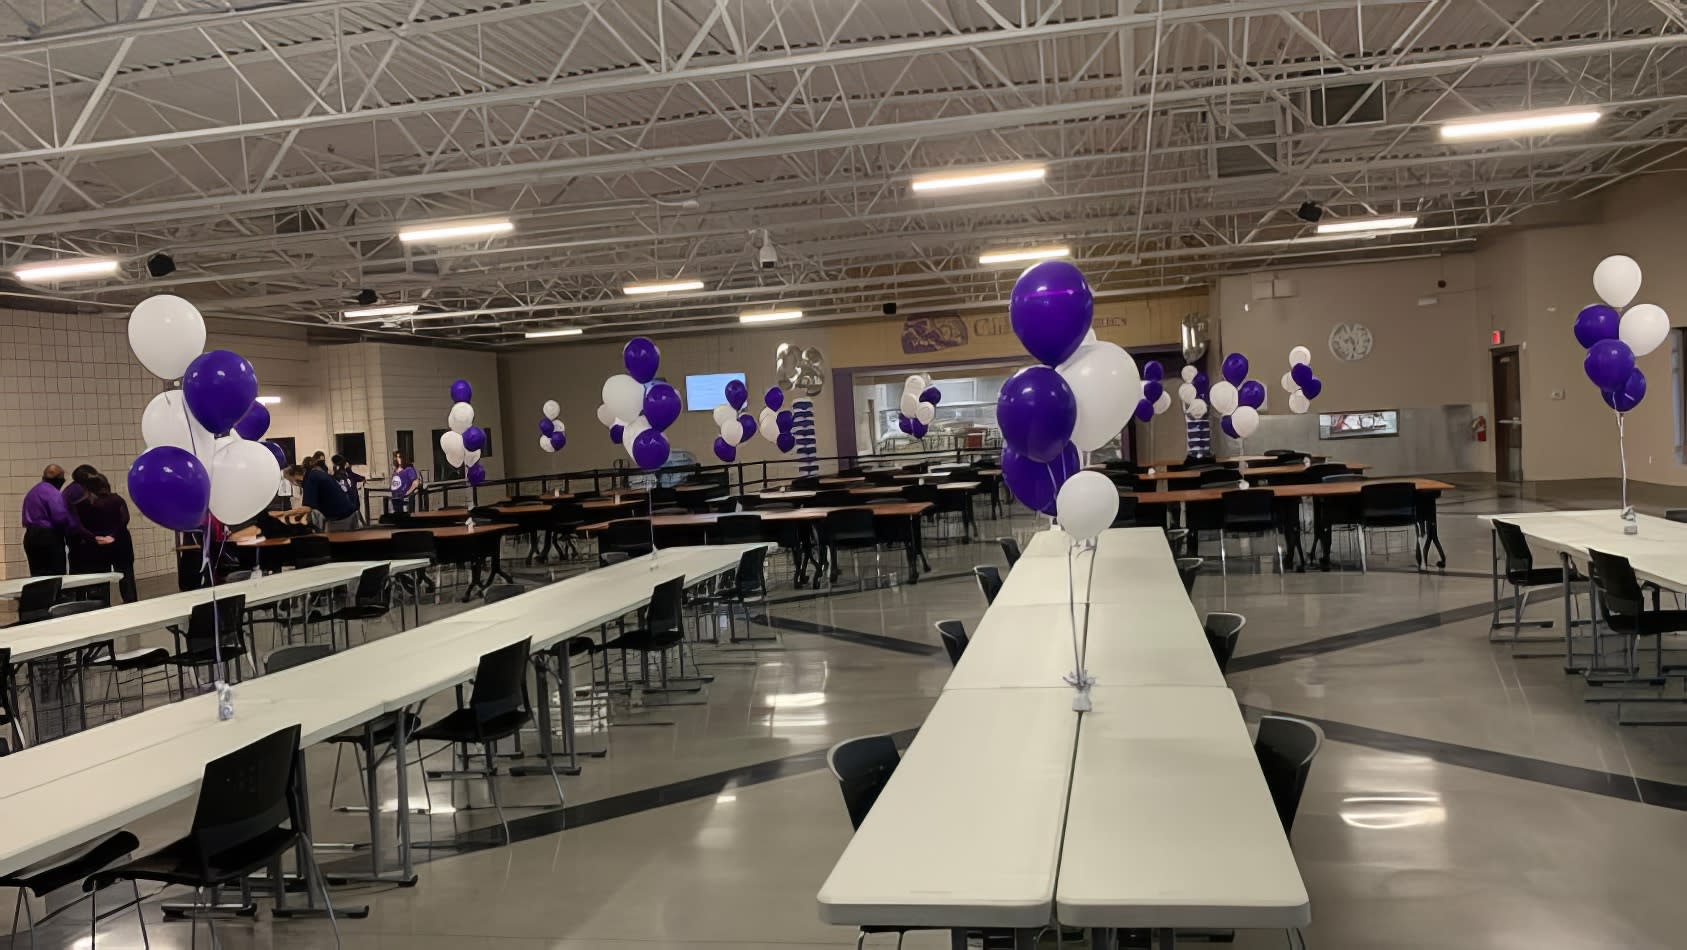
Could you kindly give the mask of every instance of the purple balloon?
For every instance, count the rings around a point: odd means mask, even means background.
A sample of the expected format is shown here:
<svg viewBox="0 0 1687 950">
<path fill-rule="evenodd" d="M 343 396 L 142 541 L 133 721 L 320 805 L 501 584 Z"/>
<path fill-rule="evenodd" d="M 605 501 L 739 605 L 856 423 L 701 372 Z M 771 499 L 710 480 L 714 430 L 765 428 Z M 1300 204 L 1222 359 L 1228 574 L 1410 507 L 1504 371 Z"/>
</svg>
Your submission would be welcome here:
<svg viewBox="0 0 1687 950">
<path fill-rule="evenodd" d="M 757 433 L 758 427 L 754 417 L 746 413 L 738 416 L 738 422 L 741 428 L 741 443 L 747 441 Z"/>
<path fill-rule="evenodd" d="M 1075 426 L 1077 409 L 1075 396 L 1064 378 L 1049 365 L 1022 368 L 1006 380 L 998 396 L 997 415 L 1005 444 L 1033 461 L 1050 462 L 1056 459 L 1067 445 Z"/>
<path fill-rule="evenodd" d="M 487 440 L 486 432 L 479 426 L 469 426 L 462 434 L 462 439 L 465 450 L 476 452 L 484 450 Z"/>
<path fill-rule="evenodd" d="M 1320 378 L 1313 376 L 1302 386 L 1302 393 L 1309 401 L 1315 399 L 1321 394 L 1322 388 L 1322 382 Z"/>
<path fill-rule="evenodd" d="M 1619 340 L 1599 340 L 1589 348 L 1584 363 L 1584 370 L 1591 381 L 1602 391 L 1618 390 L 1626 381 L 1635 368 L 1635 357 L 1629 346 Z"/>
<path fill-rule="evenodd" d="M 927 425 L 921 422 L 917 419 L 910 419 L 910 434 L 917 439 L 923 439 L 929 431 Z"/>
<path fill-rule="evenodd" d="M 659 469 L 668 460 L 670 453 L 670 444 L 664 435 L 653 427 L 641 431 L 634 441 L 632 452 L 633 461 L 641 468 L 647 470 Z"/>
<path fill-rule="evenodd" d="M 898 421 L 898 427 L 902 432 L 911 434 L 913 420 L 906 416 L 899 414 Z"/>
<path fill-rule="evenodd" d="M 629 341 L 625 346 L 623 352 L 624 365 L 629 375 L 641 383 L 649 383 L 656 375 L 660 362 L 659 351 L 653 342 L 643 337 L 637 337 Z"/>
<path fill-rule="evenodd" d="M 1153 403 L 1144 397 L 1140 399 L 1133 412 L 1134 417 L 1141 422 L 1147 422 L 1151 421 L 1154 415 Z"/>
<path fill-rule="evenodd" d="M 1619 338 L 1620 313 L 1612 307 L 1602 304 L 1592 304 L 1582 309 L 1577 315 L 1574 325 L 1574 334 L 1578 342 L 1586 349 L 1603 340 L 1614 340 Z"/>
<path fill-rule="evenodd" d="M 135 460 L 128 473 L 128 488 L 131 499 L 146 517 L 165 528 L 176 531 L 194 530 L 205 523 L 210 498 L 211 480 L 209 472 L 194 454 L 175 446 L 160 446 L 148 450 Z"/>
<path fill-rule="evenodd" d="M 682 410 L 681 397 L 672 385 L 665 383 L 657 383 L 646 391 L 643 404 L 644 415 L 651 426 L 659 431 L 663 431 L 676 421 Z"/>
<path fill-rule="evenodd" d="M 934 406 L 940 404 L 941 394 L 937 387 L 931 386 L 922 391 L 919 398 L 921 402 L 929 403 Z"/>
<path fill-rule="evenodd" d="M 1224 379 L 1238 386 L 1246 379 L 1249 367 L 1249 363 L 1245 356 L 1239 353 L 1232 353 L 1225 357 L 1221 367 L 1221 371 Z"/>
<path fill-rule="evenodd" d="M 1603 391 L 1601 395 L 1606 404 L 1620 413 L 1625 413 L 1639 405 L 1646 393 L 1646 380 L 1641 370 L 1637 368 L 1631 372 L 1620 389 L 1612 391 Z"/>
<path fill-rule="evenodd" d="M 1224 434 L 1232 438 L 1240 438 L 1233 425 L 1232 417 L 1227 415 L 1222 418 L 1221 423 L 1221 428 Z"/>
<path fill-rule="evenodd" d="M 1143 386 L 1141 398 L 1151 404 L 1157 402 L 1164 392 L 1164 388 L 1162 383 L 1156 380 L 1146 380 Z"/>
<path fill-rule="evenodd" d="M 234 426 L 234 431 L 244 439 L 252 441 L 260 441 L 266 433 L 271 423 L 271 416 L 267 407 L 257 401 L 253 401 L 247 411 Z"/>
<path fill-rule="evenodd" d="M 1256 380 L 1247 380 L 1238 387 L 1238 399 L 1240 404 L 1246 406 L 1257 409 L 1264 405 L 1266 398 L 1266 391 L 1264 385 Z"/>
<path fill-rule="evenodd" d="M 1199 398 L 1206 399 L 1209 393 L 1210 381 L 1209 377 L 1203 372 L 1198 372 L 1195 376 L 1192 382 L 1196 389 Z"/>
<path fill-rule="evenodd" d="M 747 387 L 742 381 L 734 379 L 725 383 L 724 392 L 727 403 L 736 410 L 742 409 L 747 401 L 748 395 Z"/>
<path fill-rule="evenodd" d="M 784 391 L 777 386 L 772 386 L 764 394 L 764 402 L 767 407 L 776 411 L 780 409 L 784 400 Z"/>
<path fill-rule="evenodd" d="M 539 423 L 539 428 L 540 434 L 549 437 L 555 430 L 555 422 L 548 418 L 542 418 Z"/>
<path fill-rule="evenodd" d="M 554 449 L 562 449 L 566 444 L 566 433 L 561 430 L 552 432 L 549 436 L 550 443 Z"/>
<path fill-rule="evenodd" d="M 624 425 L 616 424 L 609 427 L 609 436 L 613 444 L 621 444 L 623 439 Z"/>
<path fill-rule="evenodd" d="M 1292 365 L 1290 372 L 1291 379 L 1297 385 L 1304 388 L 1313 377 L 1314 375 L 1313 371 L 1309 364 L 1303 364 Z"/>
<path fill-rule="evenodd" d="M 713 446 L 713 450 L 717 458 L 723 462 L 731 462 L 735 461 L 736 455 L 736 447 L 726 441 L 724 438 L 717 436 L 714 441 Z"/>
<path fill-rule="evenodd" d="M 1046 260 L 1028 267 L 1015 282 L 1010 301 L 1010 320 L 1013 331 L 1028 351 L 1043 364 L 1054 366 L 1066 360 L 1080 345 L 1093 320 L 1093 295 L 1081 271 L 1068 261 Z"/>
<path fill-rule="evenodd" d="M 1145 380 L 1156 381 L 1162 381 L 1164 377 L 1164 366 L 1157 360 L 1150 360 L 1145 363 L 1142 369 L 1141 378 Z"/>
<path fill-rule="evenodd" d="M 453 402 L 470 402 L 472 399 L 472 387 L 466 380 L 458 379 L 451 384 L 450 393 Z"/>
<path fill-rule="evenodd" d="M 779 432 L 789 432 L 794 425 L 795 419 L 793 412 L 789 410 L 781 410 L 776 415 L 776 427 Z"/>
<path fill-rule="evenodd" d="M 781 433 L 776 438 L 776 448 L 782 453 L 789 453 L 796 447 L 796 440 L 794 436 L 789 433 Z"/>
<path fill-rule="evenodd" d="M 1061 485 L 1081 468 L 1076 446 L 1068 441 L 1052 463 L 1042 463 L 1028 458 L 1005 446 L 1001 456 L 1002 476 L 1016 499 L 1033 510 L 1051 515 L 1055 514 L 1055 500 Z"/>
<path fill-rule="evenodd" d="M 275 457 L 279 466 L 285 468 L 288 463 L 283 448 L 273 441 L 265 441 L 262 443 Z"/>
<path fill-rule="evenodd" d="M 248 412 L 258 394 L 258 380 L 250 364 L 237 354 L 227 350 L 212 350 L 200 355 L 188 366 L 183 382 L 184 399 L 196 420 L 214 435 L 225 435 Z"/>
<path fill-rule="evenodd" d="M 486 478 L 486 471 L 481 463 L 477 462 L 469 467 L 466 473 L 466 479 L 471 486 L 478 486 L 484 482 Z"/>
</svg>

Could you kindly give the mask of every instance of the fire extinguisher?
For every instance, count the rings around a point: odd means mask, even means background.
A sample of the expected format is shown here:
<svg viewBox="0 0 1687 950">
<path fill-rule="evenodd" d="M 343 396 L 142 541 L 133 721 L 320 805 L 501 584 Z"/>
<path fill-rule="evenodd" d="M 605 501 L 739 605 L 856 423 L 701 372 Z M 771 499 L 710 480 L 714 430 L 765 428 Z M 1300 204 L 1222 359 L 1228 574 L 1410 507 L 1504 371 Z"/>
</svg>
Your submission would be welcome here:
<svg viewBox="0 0 1687 950">
<path fill-rule="evenodd" d="M 1488 435 L 1488 425 L 1485 416 L 1478 416 L 1473 419 L 1471 425 L 1472 433 L 1476 442 L 1486 442 Z"/>
</svg>

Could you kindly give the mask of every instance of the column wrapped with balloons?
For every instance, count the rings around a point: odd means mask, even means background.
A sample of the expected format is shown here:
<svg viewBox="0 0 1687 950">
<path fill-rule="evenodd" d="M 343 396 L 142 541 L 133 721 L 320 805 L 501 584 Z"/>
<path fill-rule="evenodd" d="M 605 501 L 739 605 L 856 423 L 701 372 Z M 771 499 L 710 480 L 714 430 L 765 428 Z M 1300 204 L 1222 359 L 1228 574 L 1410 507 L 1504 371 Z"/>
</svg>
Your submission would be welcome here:
<svg viewBox="0 0 1687 950">
<path fill-rule="evenodd" d="M 1208 412 L 1209 378 L 1194 365 L 1185 365 L 1181 371 L 1180 377 L 1182 381 L 1178 390 L 1185 422 L 1188 456 L 1210 456 L 1210 422 L 1206 419 Z"/>
<path fill-rule="evenodd" d="M 1628 502 L 1625 433 L 1625 414 L 1638 406 L 1646 395 L 1647 379 L 1636 363 L 1637 358 L 1651 353 L 1666 340 L 1670 331 L 1669 317 L 1663 309 L 1649 302 L 1630 306 L 1640 289 L 1643 275 L 1637 262 L 1625 255 L 1608 256 L 1597 265 L 1593 275 L 1594 288 L 1602 303 L 1588 305 L 1578 313 L 1572 332 L 1586 351 L 1583 371 L 1598 388 L 1602 399 L 1616 414 L 1619 445 L 1622 511 L 1625 535 L 1638 533 L 1638 520 Z"/>
<path fill-rule="evenodd" d="M 463 471 L 465 478 L 470 485 L 477 487 L 485 481 L 486 473 L 480 461 L 487 442 L 486 431 L 475 424 L 475 413 L 472 404 L 473 389 L 468 381 L 459 378 L 451 384 L 449 392 L 452 404 L 447 416 L 448 430 L 441 435 L 439 444 L 448 464 Z"/>
<path fill-rule="evenodd" d="M 1310 365 L 1311 354 L 1307 346 L 1295 345 L 1289 352 L 1289 370 L 1281 377 L 1280 385 L 1288 395 L 1288 406 L 1294 414 L 1304 414 L 1309 410 L 1311 402 L 1321 394 L 1323 382 L 1314 374 Z"/>
<path fill-rule="evenodd" d="M 560 405 L 555 399 L 548 399 L 543 402 L 541 408 L 541 419 L 539 423 L 539 444 L 542 451 L 550 455 L 560 450 L 566 445 L 566 433 L 564 424 L 560 419 Z"/>
</svg>

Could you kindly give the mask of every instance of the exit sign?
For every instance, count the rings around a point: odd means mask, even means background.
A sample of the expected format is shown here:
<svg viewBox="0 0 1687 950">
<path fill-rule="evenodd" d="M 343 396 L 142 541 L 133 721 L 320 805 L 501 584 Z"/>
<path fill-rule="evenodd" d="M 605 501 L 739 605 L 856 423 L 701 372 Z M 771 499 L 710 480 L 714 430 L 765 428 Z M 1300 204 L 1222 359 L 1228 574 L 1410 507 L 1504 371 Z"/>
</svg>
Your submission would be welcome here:
<svg viewBox="0 0 1687 950">
<path fill-rule="evenodd" d="M 1504 330 L 1495 329 L 1491 331 L 1491 345 L 1500 345 L 1504 343 Z"/>
</svg>

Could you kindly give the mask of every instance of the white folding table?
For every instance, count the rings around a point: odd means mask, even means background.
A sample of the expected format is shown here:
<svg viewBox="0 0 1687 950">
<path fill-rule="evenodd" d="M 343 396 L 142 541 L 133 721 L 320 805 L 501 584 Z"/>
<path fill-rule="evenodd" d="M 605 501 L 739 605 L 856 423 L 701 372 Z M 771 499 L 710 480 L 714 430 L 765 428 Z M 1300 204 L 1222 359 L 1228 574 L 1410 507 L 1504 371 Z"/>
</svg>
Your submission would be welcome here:
<svg viewBox="0 0 1687 950">
<path fill-rule="evenodd" d="M 94 572 L 78 574 L 31 576 L 18 578 L 0 579 L 0 599 L 17 599 L 21 594 L 24 586 L 30 583 L 55 578 L 61 580 L 61 590 L 69 590 L 112 583 L 121 580 L 122 575 L 115 572 Z"/>
</svg>

